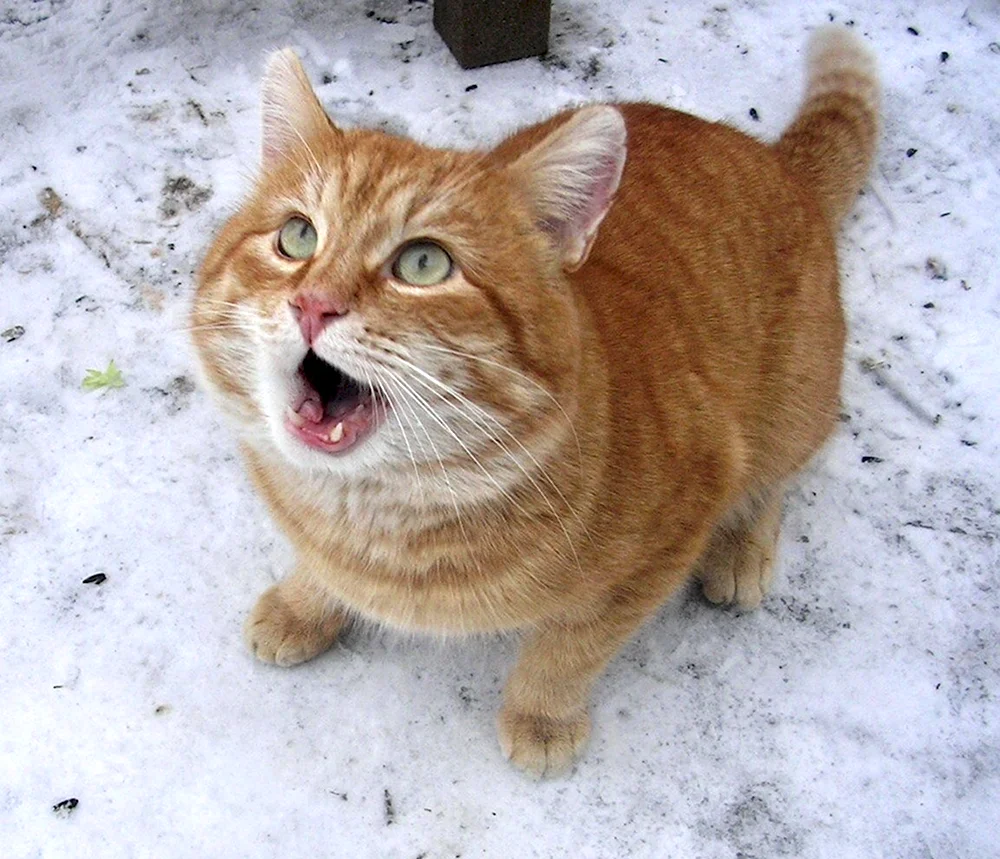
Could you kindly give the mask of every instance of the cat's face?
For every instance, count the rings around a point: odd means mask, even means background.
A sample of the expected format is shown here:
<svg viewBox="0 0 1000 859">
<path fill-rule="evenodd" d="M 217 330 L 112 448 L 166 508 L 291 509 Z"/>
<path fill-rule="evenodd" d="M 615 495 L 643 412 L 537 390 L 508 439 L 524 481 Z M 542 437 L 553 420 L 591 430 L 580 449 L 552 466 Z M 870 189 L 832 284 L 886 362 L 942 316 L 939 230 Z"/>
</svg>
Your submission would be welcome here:
<svg viewBox="0 0 1000 859">
<path fill-rule="evenodd" d="M 292 54 L 283 51 L 271 59 L 264 87 L 264 136 L 262 174 L 250 199 L 222 231 L 206 258 L 192 315 L 195 340 L 207 379 L 252 445 L 278 453 L 291 467 L 359 476 L 399 477 L 420 494 L 489 496 L 536 469 L 538 455 L 565 435 L 577 395 L 575 372 L 579 361 L 578 310 L 564 273 L 582 264 L 617 185 L 624 156 L 624 131 L 619 114 L 608 107 L 579 112 L 546 135 L 526 133 L 491 153 L 448 153 L 375 132 L 338 130 L 329 123 Z"/>
</svg>

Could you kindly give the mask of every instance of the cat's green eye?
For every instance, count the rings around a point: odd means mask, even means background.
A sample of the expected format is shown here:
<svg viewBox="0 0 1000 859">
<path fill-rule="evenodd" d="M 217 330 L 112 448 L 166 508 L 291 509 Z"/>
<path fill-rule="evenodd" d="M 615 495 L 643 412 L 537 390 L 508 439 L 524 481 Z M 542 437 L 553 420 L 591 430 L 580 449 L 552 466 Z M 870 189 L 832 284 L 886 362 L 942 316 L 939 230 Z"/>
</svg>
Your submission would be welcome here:
<svg viewBox="0 0 1000 859">
<path fill-rule="evenodd" d="M 405 247 L 398 255 L 392 269 L 393 276 L 413 286 L 431 286 L 442 282 L 451 274 L 453 262 L 451 258 L 445 250 L 435 243 L 427 241 L 420 241 Z"/>
<path fill-rule="evenodd" d="M 304 260 L 312 257 L 316 250 L 318 239 L 317 232 L 311 223 L 303 218 L 295 216 L 288 220 L 278 233 L 277 244 L 279 252 L 286 257 L 296 260 Z"/>
</svg>

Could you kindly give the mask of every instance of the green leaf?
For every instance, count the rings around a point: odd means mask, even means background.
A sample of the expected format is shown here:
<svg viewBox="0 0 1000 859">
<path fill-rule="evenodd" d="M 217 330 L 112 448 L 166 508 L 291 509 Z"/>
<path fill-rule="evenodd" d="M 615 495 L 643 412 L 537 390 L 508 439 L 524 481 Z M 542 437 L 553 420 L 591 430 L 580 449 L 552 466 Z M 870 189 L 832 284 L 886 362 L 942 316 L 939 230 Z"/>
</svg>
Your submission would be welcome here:
<svg viewBox="0 0 1000 859">
<path fill-rule="evenodd" d="M 111 359 L 106 370 L 102 371 L 94 369 L 88 369 L 82 384 L 83 391 L 93 391 L 124 387 L 125 381 L 120 371 Z"/>
</svg>

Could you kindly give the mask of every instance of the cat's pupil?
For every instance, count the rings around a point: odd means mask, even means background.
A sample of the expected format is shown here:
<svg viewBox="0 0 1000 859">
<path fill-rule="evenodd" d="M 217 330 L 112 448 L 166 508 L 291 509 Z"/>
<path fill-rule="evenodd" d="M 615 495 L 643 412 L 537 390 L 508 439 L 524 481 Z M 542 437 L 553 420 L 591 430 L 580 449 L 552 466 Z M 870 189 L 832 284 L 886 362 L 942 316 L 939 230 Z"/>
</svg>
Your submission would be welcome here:
<svg viewBox="0 0 1000 859">
<path fill-rule="evenodd" d="M 310 228 L 309 224 L 303 221 L 300 229 L 299 236 L 299 240 L 304 239 L 307 233 Z"/>
<path fill-rule="evenodd" d="M 421 254 L 418 261 L 418 267 L 421 271 L 425 269 L 429 264 L 429 256 L 426 252 Z"/>
</svg>

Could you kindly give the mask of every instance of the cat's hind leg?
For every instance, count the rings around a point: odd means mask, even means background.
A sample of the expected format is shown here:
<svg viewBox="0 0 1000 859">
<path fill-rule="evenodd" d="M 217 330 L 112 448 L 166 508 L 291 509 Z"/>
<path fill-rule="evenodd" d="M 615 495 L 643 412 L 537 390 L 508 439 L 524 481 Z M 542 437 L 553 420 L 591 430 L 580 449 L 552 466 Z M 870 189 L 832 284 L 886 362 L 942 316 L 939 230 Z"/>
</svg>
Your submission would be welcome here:
<svg viewBox="0 0 1000 859">
<path fill-rule="evenodd" d="M 708 545 L 696 567 L 695 576 L 701 583 L 703 594 L 710 602 L 748 609 L 757 607 L 770 588 L 773 576 L 781 518 L 783 492 L 778 489 L 770 489 L 750 495 L 728 513 L 716 527 Z"/>
<path fill-rule="evenodd" d="M 328 593 L 307 574 L 301 571 L 296 571 L 263 593 L 248 617 L 244 629 L 244 635 L 248 646 L 258 659 L 283 666 L 290 666 L 312 659 L 332 646 L 346 622 L 346 614 L 331 598 Z"/>
</svg>

